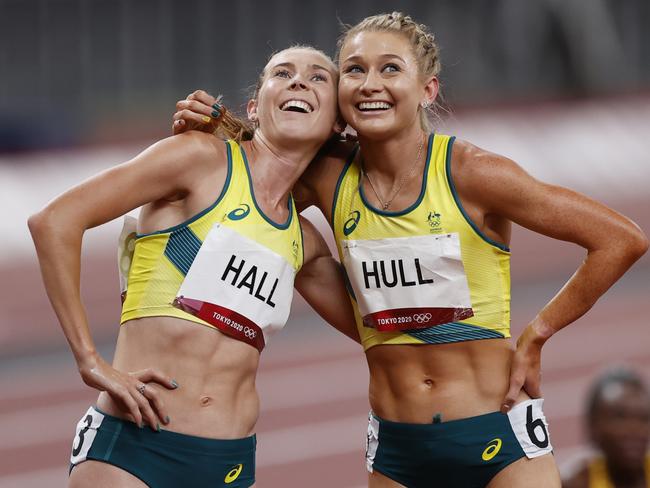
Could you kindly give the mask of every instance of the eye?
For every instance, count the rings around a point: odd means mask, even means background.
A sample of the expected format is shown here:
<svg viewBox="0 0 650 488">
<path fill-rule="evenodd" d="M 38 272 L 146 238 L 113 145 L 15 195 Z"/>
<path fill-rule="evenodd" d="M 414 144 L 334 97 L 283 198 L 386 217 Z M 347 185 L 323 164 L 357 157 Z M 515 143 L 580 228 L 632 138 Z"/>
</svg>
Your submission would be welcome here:
<svg viewBox="0 0 650 488">
<path fill-rule="evenodd" d="M 397 65 L 392 63 L 384 66 L 382 69 L 383 72 L 387 72 L 391 73 L 393 72 L 397 72 L 401 71 L 400 67 Z"/>
<path fill-rule="evenodd" d="M 327 81 L 327 77 L 324 75 L 320 73 L 317 73 L 313 75 L 311 79 L 313 81 Z"/>
<path fill-rule="evenodd" d="M 274 76 L 277 77 L 286 78 L 290 78 L 291 75 L 289 71 L 285 69 L 281 69 L 274 72 Z"/>
<path fill-rule="evenodd" d="M 361 66 L 357 65 L 349 65 L 344 69 L 344 73 L 363 73 L 363 69 Z"/>
</svg>

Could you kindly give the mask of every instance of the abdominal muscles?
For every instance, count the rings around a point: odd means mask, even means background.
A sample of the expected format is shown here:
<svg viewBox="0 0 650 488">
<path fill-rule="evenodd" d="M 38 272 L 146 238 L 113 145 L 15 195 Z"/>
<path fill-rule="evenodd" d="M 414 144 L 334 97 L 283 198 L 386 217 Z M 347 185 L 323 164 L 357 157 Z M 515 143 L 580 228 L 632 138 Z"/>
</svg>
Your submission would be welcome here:
<svg viewBox="0 0 650 488">
<path fill-rule="evenodd" d="M 155 383 L 150 383 L 146 386 L 159 392 L 171 421 L 165 426 L 161 421 L 161 428 L 190 435 L 220 439 L 245 438 L 253 433 L 259 410 L 259 400 L 255 387 L 255 378 L 259 362 L 259 353 L 254 347 L 227 336 L 215 329 L 196 323 L 172 317 L 148 317 L 132 320 L 120 327 L 113 365 L 117 369 L 124 372 L 133 372 L 149 368 L 154 368 L 176 380 L 179 385 L 178 389 L 168 389 Z M 98 401 L 98 407 L 110 414 L 122 417 L 127 417 L 104 391 Z"/>
</svg>

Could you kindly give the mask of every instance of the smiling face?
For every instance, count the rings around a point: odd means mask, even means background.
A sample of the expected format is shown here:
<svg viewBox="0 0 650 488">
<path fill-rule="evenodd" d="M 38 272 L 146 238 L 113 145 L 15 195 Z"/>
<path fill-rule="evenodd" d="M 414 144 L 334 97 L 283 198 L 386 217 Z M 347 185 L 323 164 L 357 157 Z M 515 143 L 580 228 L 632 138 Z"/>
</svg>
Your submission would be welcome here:
<svg viewBox="0 0 650 488">
<path fill-rule="evenodd" d="M 286 143 L 305 142 L 323 143 L 332 135 L 337 121 L 336 83 L 338 76 L 334 65 L 331 60 L 317 50 L 306 48 L 290 48 L 274 55 L 266 65 L 256 99 L 249 102 L 248 110 L 249 118 L 259 123 L 259 130 L 270 141 L 282 141 Z"/>
<path fill-rule="evenodd" d="M 408 129 L 420 127 L 420 103 L 434 101 L 438 88 L 437 79 L 433 76 L 427 79 L 421 73 L 408 39 L 398 32 L 382 31 L 361 31 L 349 37 L 342 46 L 339 56 L 340 62 L 340 75 L 338 99 L 342 116 L 358 133 L 360 137 L 372 139 L 384 139 Z"/>
</svg>

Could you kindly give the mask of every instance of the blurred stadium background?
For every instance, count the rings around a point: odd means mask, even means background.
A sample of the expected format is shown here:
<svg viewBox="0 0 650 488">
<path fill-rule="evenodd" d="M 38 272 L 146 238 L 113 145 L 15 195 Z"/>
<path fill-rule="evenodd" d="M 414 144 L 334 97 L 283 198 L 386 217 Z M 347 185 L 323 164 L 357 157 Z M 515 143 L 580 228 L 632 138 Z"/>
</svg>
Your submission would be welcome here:
<svg viewBox="0 0 650 488">
<path fill-rule="evenodd" d="M 82 384 L 43 289 L 25 220 L 59 192 L 101 170 L 129 158 L 157 139 L 169 135 L 175 101 L 197 88 L 224 94 L 229 107 L 241 107 L 269 53 L 293 43 L 309 43 L 333 53 L 340 22 L 353 23 L 370 14 L 400 9 L 433 28 L 442 49 L 444 95 L 450 110 L 437 127 L 512 158 L 538 178 L 579 190 L 630 216 L 648 233 L 650 229 L 650 5 L 647 0 L 522 0 L 340 1 L 295 0 L 274 2 L 191 0 L 0 0 L 0 200 L 4 225 L 0 247 L 0 488 L 63 486 L 74 425 L 97 395 Z M 259 382 L 263 405 L 258 431 L 258 486 L 364 487 L 364 446 L 367 411 L 367 371 L 361 349 L 323 324 L 297 296 L 290 323 L 263 356 Z M 646 256 L 583 318 L 550 341 L 544 352 L 544 395 L 557 459 L 563 468 L 587 449 L 582 429 L 582 408 L 586 389 L 595 375 L 610 364 L 630 364 L 650 380 L 650 325 L 645 308 L 650 298 L 650 256 Z M 516 228 L 512 239 L 513 297 L 512 329 L 515 336 L 568 278 L 583 258 L 581 249 Z M 119 290 L 115 261 L 117 222 L 89 232 L 84 243 L 82 286 L 95 340 L 110 359 L 118 328 Z M 325 233 L 329 229 L 317 212 L 307 211 Z"/>
</svg>

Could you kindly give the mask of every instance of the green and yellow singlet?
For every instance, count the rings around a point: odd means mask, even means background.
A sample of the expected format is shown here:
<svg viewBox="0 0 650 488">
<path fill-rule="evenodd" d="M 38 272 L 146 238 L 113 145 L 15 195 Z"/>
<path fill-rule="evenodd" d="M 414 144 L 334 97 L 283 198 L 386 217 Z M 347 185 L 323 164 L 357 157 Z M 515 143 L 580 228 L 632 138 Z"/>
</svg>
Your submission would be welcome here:
<svg viewBox="0 0 650 488">
<path fill-rule="evenodd" d="M 332 211 L 333 226 L 340 257 L 349 280 L 349 292 L 354 306 L 357 326 L 365 349 L 381 344 L 433 344 L 482 339 L 510 337 L 510 249 L 486 237 L 471 220 L 463 208 L 452 181 L 450 169 L 453 137 L 431 133 L 428 142 L 426 163 L 420 195 L 413 205 L 400 212 L 383 211 L 368 204 L 361 183 L 361 170 L 357 155 L 352 154 L 339 178 Z"/>
<path fill-rule="evenodd" d="M 127 276 L 121 318 L 122 324 L 136 318 L 158 316 L 172 316 L 212 327 L 262 349 L 270 333 L 284 325 L 292 297 L 293 277 L 301 268 L 303 261 L 302 232 L 293 199 L 289 198 L 289 214 L 286 222 L 278 224 L 266 216 L 256 203 L 246 153 L 235 141 L 226 141 L 228 158 L 228 174 L 221 193 L 215 203 L 188 220 L 176 226 L 148 234 L 131 234 L 131 241 L 123 245 L 133 249 L 132 259 L 121 259 L 121 271 Z"/>
</svg>

